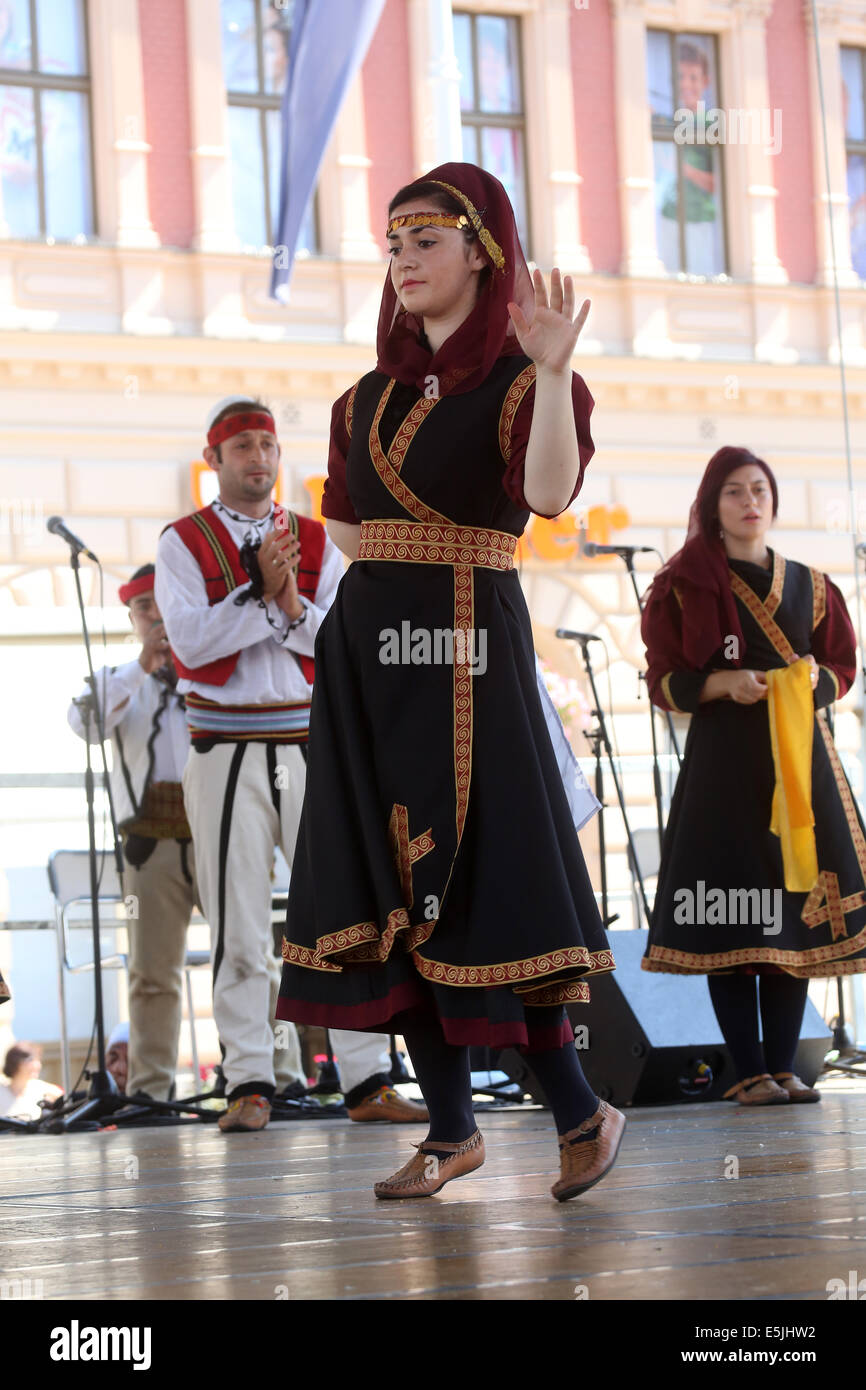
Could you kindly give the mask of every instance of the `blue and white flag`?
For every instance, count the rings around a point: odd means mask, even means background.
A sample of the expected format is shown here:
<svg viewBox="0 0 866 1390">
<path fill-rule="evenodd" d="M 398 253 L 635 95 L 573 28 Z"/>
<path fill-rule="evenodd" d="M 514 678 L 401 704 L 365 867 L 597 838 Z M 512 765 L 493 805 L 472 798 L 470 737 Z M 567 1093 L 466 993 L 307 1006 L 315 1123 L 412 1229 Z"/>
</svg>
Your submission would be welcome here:
<svg viewBox="0 0 866 1390">
<path fill-rule="evenodd" d="M 289 298 L 289 283 L 297 243 L 307 206 L 313 192 L 321 161 L 343 100 L 362 63 L 384 7 L 385 0 L 294 0 L 289 45 L 287 82 L 282 104 L 282 152 L 279 217 L 275 239 L 274 260 L 270 296 L 285 301 Z"/>
</svg>

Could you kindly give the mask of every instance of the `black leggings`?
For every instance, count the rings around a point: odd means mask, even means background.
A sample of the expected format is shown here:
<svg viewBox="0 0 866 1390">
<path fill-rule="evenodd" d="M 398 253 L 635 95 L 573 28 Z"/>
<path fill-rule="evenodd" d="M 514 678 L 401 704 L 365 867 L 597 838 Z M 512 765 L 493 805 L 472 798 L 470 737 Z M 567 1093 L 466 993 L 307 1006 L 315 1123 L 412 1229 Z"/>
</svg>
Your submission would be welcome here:
<svg viewBox="0 0 866 1390">
<path fill-rule="evenodd" d="M 763 974 L 759 976 L 736 974 L 708 976 L 709 992 L 719 1025 L 732 1056 L 739 1081 L 766 1072 L 773 1074 L 792 1070 L 807 996 L 808 980 L 795 978 L 786 974 Z M 758 1036 L 758 1002 L 763 1032 L 763 1043 Z"/>
<path fill-rule="evenodd" d="M 439 1019 L 431 1017 L 422 1022 L 403 1022 L 401 1028 L 430 1117 L 429 1139 L 443 1143 L 459 1143 L 471 1136 L 476 1128 L 472 1107 L 469 1048 L 446 1043 Z M 559 1134 L 568 1133 L 597 1111 L 599 1102 L 585 1078 L 573 1043 L 565 1047 L 532 1053 L 528 1060 L 548 1099 Z"/>
</svg>

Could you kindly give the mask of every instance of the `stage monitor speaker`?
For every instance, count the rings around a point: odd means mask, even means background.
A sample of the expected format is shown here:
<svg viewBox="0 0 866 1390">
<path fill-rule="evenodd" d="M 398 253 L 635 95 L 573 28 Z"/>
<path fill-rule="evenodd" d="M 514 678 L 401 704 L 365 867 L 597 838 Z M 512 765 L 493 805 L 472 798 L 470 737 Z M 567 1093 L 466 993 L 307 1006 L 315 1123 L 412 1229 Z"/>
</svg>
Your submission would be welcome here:
<svg viewBox="0 0 866 1390">
<path fill-rule="evenodd" d="M 640 965 L 649 935 L 646 930 L 614 930 L 608 934 L 617 969 L 589 980 L 591 1003 L 567 1006 L 584 1072 L 598 1096 L 616 1105 L 666 1104 L 703 1099 L 718 1100 L 738 1079 L 714 1013 L 705 977 L 644 972 Z M 832 1045 L 832 1034 L 808 999 L 793 1070 L 809 1085 L 813 1084 Z M 542 1104 L 548 1103 L 531 1070 L 531 1060 L 511 1048 L 499 1053 L 498 1066 Z"/>
</svg>

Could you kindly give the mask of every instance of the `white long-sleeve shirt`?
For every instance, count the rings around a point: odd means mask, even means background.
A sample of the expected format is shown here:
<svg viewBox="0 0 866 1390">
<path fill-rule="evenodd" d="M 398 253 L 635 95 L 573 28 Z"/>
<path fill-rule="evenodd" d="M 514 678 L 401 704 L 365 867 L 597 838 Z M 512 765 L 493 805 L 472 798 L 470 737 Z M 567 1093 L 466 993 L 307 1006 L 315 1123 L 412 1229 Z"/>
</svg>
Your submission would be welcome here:
<svg viewBox="0 0 866 1390">
<path fill-rule="evenodd" d="M 150 782 L 181 782 L 190 742 L 186 717 L 175 692 L 168 692 L 164 684 L 144 671 L 136 659 L 113 670 L 106 668 L 95 673 L 97 695 L 104 712 L 105 735 L 112 738 L 113 754 L 111 780 L 113 796 L 118 822 L 123 823 L 136 813 L 144 792 L 150 761 L 148 746 L 157 710 L 165 701 L 159 722 L 159 731 L 153 745 L 154 761 Z M 70 703 L 67 722 L 78 737 L 85 738 L 84 720 L 77 705 Z M 90 720 L 90 743 L 99 741 L 94 719 Z M 131 781 L 135 804 L 130 795 L 123 769 L 124 762 Z"/>
<path fill-rule="evenodd" d="M 288 617 L 273 599 L 263 609 L 253 598 L 239 606 L 233 599 L 251 587 L 247 584 L 239 586 L 218 603 L 210 606 L 201 567 L 176 530 L 169 528 L 160 538 L 156 554 L 155 596 L 172 648 L 184 665 L 194 669 L 238 652 L 238 661 L 224 686 L 199 680 L 179 679 L 178 688 L 183 694 L 193 691 L 220 704 L 261 704 L 309 700 L 312 689 L 293 653 L 313 657 L 316 633 L 335 596 L 344 571 L 342 554 L 326 535 L 321 567 L 314 603 L 299 595 L 299 601 L 308 609 L 306 620 L 298 627 L 290 630 Z M 239 550 L 247 537 L 257 543 L 273 526 L 273 510 L 267 518 L 237 520 L 220 506 L 217 513 Z"/>
</svg>

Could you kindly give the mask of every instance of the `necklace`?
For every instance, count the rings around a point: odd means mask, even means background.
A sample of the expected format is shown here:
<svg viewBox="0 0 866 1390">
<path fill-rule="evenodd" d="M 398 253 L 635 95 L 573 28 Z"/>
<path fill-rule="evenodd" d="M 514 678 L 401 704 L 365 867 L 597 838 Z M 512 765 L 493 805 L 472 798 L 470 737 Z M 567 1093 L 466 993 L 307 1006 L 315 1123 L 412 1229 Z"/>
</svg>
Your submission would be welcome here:
<svg viewBox="0 0 866 1390">
<path fill-rule="evenodd" d="M 235 521 L 247 527 L 244 537 L 245 541 L 252 542 L 261 542 L 262 537 L 256 528 L 265 526 L 272 520 L 275 508 L 272 501 L 268 515 L 262 518 L 253 518 L 234 512 L 223 503 L 221 499 L 216 498 L 213 505 Z"/>
</svg>

